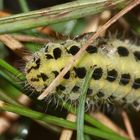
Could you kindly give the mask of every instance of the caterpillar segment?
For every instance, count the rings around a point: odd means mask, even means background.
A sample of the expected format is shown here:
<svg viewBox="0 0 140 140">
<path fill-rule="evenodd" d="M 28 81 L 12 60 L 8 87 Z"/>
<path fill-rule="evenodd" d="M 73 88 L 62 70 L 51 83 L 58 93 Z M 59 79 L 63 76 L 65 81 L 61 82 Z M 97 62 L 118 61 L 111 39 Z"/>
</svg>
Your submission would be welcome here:
<svg viewBox="0 0 140 140">
<path fill-rule="evenodd" d="M 132 105 L 136 110 L 140 110 L 140 48 L 134 44 L 114 38 L 108 39 L 99 38 L 88 46 L 88 47 L 81 58 L 77 60 L 74 66 L 67 73 L 63 78 L 59 86 L 52 90 L 52 94 L 64 100 L 69 100 L 73 102 L 77 101 L 80 95 L 81 91 L 81 86 L 89 68 L 93 68 L 93 72 L 90 84 L 87 93 L 87 100 L 86 98 L 87 103 L 92 104 L 100 102 L 101 100 L 121 103 L 122 104 Z M 35 53 L 30 61 L 26 63 L 25 71 L 27 80 L 30 86 L 35 89 L 40 94 L 54 79 L 62 70 L 65 66 L 70 60 L 79 50 L 86 41 L 84 37 L 80 38 L 76 38 L 73 40 L 70 39 L 60 43 L 54 43 L 50 42 L 43 48 Z"/>
</svg>

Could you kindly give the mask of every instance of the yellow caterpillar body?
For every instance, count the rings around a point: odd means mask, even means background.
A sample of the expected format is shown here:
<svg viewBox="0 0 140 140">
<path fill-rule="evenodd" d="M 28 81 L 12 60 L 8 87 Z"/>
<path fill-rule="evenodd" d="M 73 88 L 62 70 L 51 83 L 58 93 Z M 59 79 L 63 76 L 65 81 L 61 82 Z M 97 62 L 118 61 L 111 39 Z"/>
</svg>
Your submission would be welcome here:
<svg viewBox="0 0 140 140">
<path fill-rule="evenodd" d="M 92 77 L 87 93 L 87 97 L 86 102 L 90 104 L 94 104 L 99 102 L 101 100 L 108 100 L 112 102 L 118 102 L 124 104 L 130 104 L 139 111 L 140 107 L 140 48 L 137 46 L 128 42 L 117 39 L 107 39 L 99 38 L 89 46 L 84 53 L 84 54 L 64 77 L 60 85 L 56 87 L 57 88 L 52 91 L 52 95 L 58 96 L 58 99 L 69 100 L 73 102 L 77 101 L 80 95 L 81 91 L 81 87 L 84 78 L 88 69 L 91 67 L 93 68 L 93 73 Z M 69 39 L 63 42 L 59 43 L 54 43 L 50 42 L 43 48 L 34 54 L 32 59 L 26 64 L 25 71 L 27 80 L 30 86 L 40 93 L 49 85 L 65 66 L 73 56 L 79 51 L 80 47 L 85 43 L 86 39 L 82 38 L 83 39 L 75 39 L 73 40 Z"/>
</svg>

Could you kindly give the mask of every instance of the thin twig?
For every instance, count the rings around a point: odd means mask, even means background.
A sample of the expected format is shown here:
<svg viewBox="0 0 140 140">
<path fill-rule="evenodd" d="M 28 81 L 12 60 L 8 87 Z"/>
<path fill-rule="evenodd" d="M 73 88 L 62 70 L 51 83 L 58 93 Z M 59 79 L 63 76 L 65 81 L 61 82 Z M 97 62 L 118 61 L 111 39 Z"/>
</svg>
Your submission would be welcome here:
<svg viewBox="0 0 140 140">
<path fill-rule="evenodd" d="M 74 64 L 83 54 L 86 48 L 103 32 L 114 23 L 121 17 L 133 8 L 139 4 L 140 4 L 140 0 L 133 0 L 131 3 L 118 13 L 108 21 L 108 22 L 98 29 L 96 33 L 90 38 L 89 39 L 85 45 L 83 45 L 83 46 L 79 51 L 70 61 L 60 73 L 52 82 L 49 86 L 49 87 L 45 89 L 43 93 L 37 98 L 40 100 L 41 100 L 49 94 L 50 94 L 50 93 L 56 86 L 60 84 L 61 81 L 63 76 L 67 73 Z"/>
<path fill-rule="evenodd" d="M 17 34 L 15 35 L 9 35 L 11 36 L 17 40 L 23 42 L 28 42 L 39 43 L 43 44 L 48 42 L 48 39 L 37 37 L 26 35 Z"/>
<path fill-rule="evenodd" d="M 121 115 L 122 115 L 125 126 L 127 130 L 128 134 L 130 138 L 130 140 L 136 140 L 136 138 L 135 138 L 133 130 L 129 119 L 128 116 L 125 111 L 122 111 Z"/>
</svg>

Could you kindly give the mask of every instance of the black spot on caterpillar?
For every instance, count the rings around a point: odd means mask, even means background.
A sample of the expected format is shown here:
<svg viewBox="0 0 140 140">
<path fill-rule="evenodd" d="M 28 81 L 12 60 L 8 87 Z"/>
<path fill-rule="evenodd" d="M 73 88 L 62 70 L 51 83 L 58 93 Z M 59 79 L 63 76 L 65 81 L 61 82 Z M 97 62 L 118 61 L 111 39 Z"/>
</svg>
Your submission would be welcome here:
<svg viewBox="0 0 140 140">
<path fill-rule="evenodd" d="M 126 103 L 127 105 L 131 105 L 138 110 L 140 110 L 140 52 L 140 48 L 133 44 L 122 41 L 118 39 L 109 39 L 99 38 L 90 45 L 89 45 L 84 54 L 76 63 L 67 74 L 63 78 L 61 84 L 57 88 L 52 91 L 52 94 L 58 97 L 58 99 L 67 99 L 73 102 L 77 102 L 81 92 L 81 87 L 84 78 L 88 69 L 92 67 L 93 69 L 93 74 L 91 80 L 87 93 L 87 97 L 86 101 L 88 105 L 93 105 L 96 103 L 100 102 L 101 99 L 107 101 L 114 103 L 115 102 L 122 103 Z M 69 61 L 79 50 L 86 41 L 86 37 L 85 39 L 83 35 L 72 40 L 69 39 L 64 42 L 60 43 L 54 43 L 50 42 L 43 48 L 39 51 L 34 54 L 32 60 L 26 63 L 25 71 L 27 80 L 30 86 L 34 88 L 37 92 L 41 92 L 45 89 L 45 85 L 49 85 L 65 66 Z"/>
<path fill-rule="evenodd" d="M 74 67 L 75 74 L 78 78 L 83 79 L 86 75 L 86 68 L 84 67 L 77 67 L 79 68 Z"/>
<path fill-rule="evenodd" d="M 33 63 L 34 61 L 35 65 L 33 65 L 26 70 L 27 74 L 28 73 L 33 69 L 38 69 L 40 65 L 40 58 L 35 59 L 35 56 L 33 60 Z"/>
<path fill-rule="evenodd" d="M 53 56 L 49 54 L 45 54 L 46 58 L 49 59 L 53 59 Z"/>
<path fill-rule="evenodd" d="M 107 71 L 107 80 L 111 82 L 115 81 L 118 75 L 117 71 L 115 69 L 111 69 L 113 70 Z"/>
<path fill-rule="evenodd" d="M 80 87 L 76 86 L 74 86 L 72 90 L 72 92 L 78 92 L 78 91 Z"/>
<path fill-rule="evenodd" d="M 64 76 L 65 79 L 69 79 L 70 77 L 70 71 L 68 71 Z"/>
<path fill-rule="evenodd" d="M 129 53 L 128 49 L 122 46 L 120 46 L 116 49 L 118 50 L 118 54 L 123 57 L 124 57 L 129 55 Z"/>
<path fill-rule="evenodd" d="M 39 73 L 41 74 L 36 76 L 39 78 L 42 78 L 43 81 L 46 81 L 48 78 L 48 76 L 43 73 Z"/>
<path fill-rule="evenodd" d="M 61 49 L 59 48 L 54 48 L 53 53 L 55 59 L 57 59 L 61 57 Z"/>
<path fill-rule="evenodd" d="M 68 51 L 68 53 L 73 54 L 71 55 L 75 55 L 80 49 L 78 46 L 74 45 L 73 46 L 72 45 Z"/>
<path fill-rule="evenodd" d="M 90 45 L 89 45 L 86 50 L 88 53 L 97 53 L 98 50 L 96 46 Z"/>
<path fill-rule="evenodd" d="M 129 83 L 131 78 L 130 75 L 131 74 L 123 74 L 121 75 L 120 84 L 125 85 Z"/>
<path fill-rule="evenodd" d="M 103 72 L 102 68 L 98 67 L 100 68 L 95 68 L 93 72 L 92 77 L 94 80 L 99 80 L 102 76 Z"/>
<path fill-rule="evenodd" d="M 65 89 L 66 88 L 62 85 L 60 85 L 56 87 L 57 92 L 59 90 L 64 91 Z"/>
<path fill-rule="evenodd" d="M 135 51 L 134 54 L 134 55 L 137 61 L 138 60 L 139 62 L 140 58 L 140 52 L 139 51 Z"/>
<path fill-rule="evenodd" d="M 104 97 L 104 93 L 100 91 L 97 93 L 97 95 L 99 98 Z"/>
</svg>

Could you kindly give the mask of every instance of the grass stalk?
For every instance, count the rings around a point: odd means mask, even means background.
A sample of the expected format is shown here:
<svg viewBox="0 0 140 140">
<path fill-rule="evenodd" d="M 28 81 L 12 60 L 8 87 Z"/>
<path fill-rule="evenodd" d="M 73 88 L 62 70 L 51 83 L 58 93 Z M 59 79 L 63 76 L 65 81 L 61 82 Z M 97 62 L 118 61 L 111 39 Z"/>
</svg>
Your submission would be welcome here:
<svg viewBox="0 0 140 140">
<path fill-rule="evenodd" d="M 26 0 L 18 0 L 21 8 L 22 12 L 29 12 L 30 11 Z"/>
<path fill-rule="evenodd" d="M 93 14 L 96 14 L 101 12 L 107 9 L 116 8 L 120 5 L 126 6 L 132 0 L 113 0 L 110 2 L 107 0 L 98 0 L 94 1 L 92 0 L 88 0 L 86 1 L 76 1 L 68 3 L 55 6 L 39 10 L 37 10 L 25 13 L 15 15 L 3 18 L 0 19 L 0 34 L 5 33 L 15 32 L 30 29 L 41 26 L 45 26 L 47 25 L 70 20 L 75 19 Z"/>
<path fill-rule="evenodd" d="M 5 60 L 0 59 L 0 67 L 2 67 L 3 68 L 7 71 L 21 80 L 25 80 L 25 76 L 22 74 L 24 73 L 22 73 L 15 68 L 11 66 L 11 65 L 4 61 Z"/>
<path fill-rule="evenodd" d="M 28 117 L 33 119 L 42 121 L 46 123 L 50 123 L 56 125 L 57 123 L 57 126 L 66 127 L 64 128 L 72 129 L 76 130 L 76 124 L 67 120 L 53 116 L 45 114 L 35 111 L 32 110 L 25 107 L 23 107 L 17 106 L 2 102 L 1 100 L 0 102 L 0 109 L 3 110 L 15 113 L 21 115 Z M 112 134 L 110 132 L 110 134 L 99 130 L 95 128 L 88 126 L 85 125 L 84 127 L 84 131 L 86 134 L 90 134 L 90 135 L 106 139 L 111 140 L 128 140 L 128 139 L 118 135 Z"/>
<path fill-rule="evenodd" d="M 89 69 L 89 71 L 87 73 L 82 86 L 81 90 L 81 94 L 79 100 L 79 104 L 77 110 L 77 140 L 84 140 L 84 132 L 83 134 L 84 130 L 84 120 L 85 106 L 86 96 L 89 85 L 90 80 L 93 72 L 93 69 Z"/>
<path fill-rule="evenodd" d="M 90 124 L 94 126 L 103 131 L 115 134 L 117 133 L 115 132 L 103 124 L 102 123 L 91 116 L 85 113 L 84 120 Z M 74 114 L 76 114 L 76 112 L 75 108 L 74 108 L 70 105 L 66 103 L 61 103 L 63 104 L 59 104 L 69 111 Z"/>
</svg>

